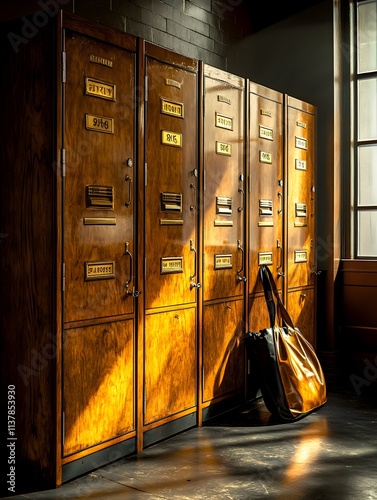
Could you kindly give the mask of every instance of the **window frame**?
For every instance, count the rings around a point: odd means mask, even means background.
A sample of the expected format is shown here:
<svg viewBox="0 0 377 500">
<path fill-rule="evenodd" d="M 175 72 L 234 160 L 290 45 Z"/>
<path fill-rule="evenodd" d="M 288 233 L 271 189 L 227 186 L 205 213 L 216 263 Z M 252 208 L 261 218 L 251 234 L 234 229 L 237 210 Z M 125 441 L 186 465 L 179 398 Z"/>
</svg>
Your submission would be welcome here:
<svg viewBox="0 0 377 500">
<path fill-rule="evenodd" d="M 351 257 L 360 260 L 377 260 L 377 248 L 372 250 L 376 253 L 372 255 L 364 255 L 359 252 L 360 246 L 359 229 L 360 231 L 360 214 L 367 212 L 371 212 L 377 215 L 377 205 L 367 204 L 367 205 L 360 203 L 359 194 L 359 180 L 360 166 L 359 161 L 360 151 L 362 147 L 377 146 L 377 132 L 375 138 L 371 139 L 360 139 L 359 134 L 360 117 L 359 96 L 359 90 L 360 82 L 366 81 L 370 79 L 375 79 L 377 84 L 377 60 L 375 70 L 359 70 L 359 49 L 358 42 L 359 38 L 358 25 L 358 9 L 360 4 L 370 3 L 375 5 L 377 12 L 377 0 L 357 0 L 354 2 L 350 2 L 352 12 L 350 13 L 351 37 L 353 50 L 351 51 L 350 58 L 351 94 L 350 96 L 351 140 L 350 197 L 350 235 L 349 240 Z M 377 112 L 377 96 L 376 98 L 376 114 Z"/>
</svg>

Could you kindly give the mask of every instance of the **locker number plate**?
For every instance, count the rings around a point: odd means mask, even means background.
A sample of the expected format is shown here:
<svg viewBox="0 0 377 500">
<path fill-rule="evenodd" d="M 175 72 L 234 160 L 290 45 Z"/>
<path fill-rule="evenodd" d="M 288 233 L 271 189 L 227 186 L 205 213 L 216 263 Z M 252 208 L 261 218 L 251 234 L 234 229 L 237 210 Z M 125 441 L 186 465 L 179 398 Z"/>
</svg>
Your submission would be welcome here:
<svg viewBox="0 0 377 500">
<path fill-rule="evenodd" d="M 303 250 L 296 250 L 294 253 L 294 262 L 296 263 L 307 262 L 307 251 Z"/>
<path fill-rule="evenodd" d="M 170 146 L 178 147 L 182 147 L 182 134 L 163 130 L 161 132 L 161 138 L 162 144 Z"/>
<path fill-rule="evenodd" d="M 165 100 L 166 99 L 161 99 L 161 113 L 166 114 L 172 116 L 183 118 L 184 114 L 184 105 L 180 103 L 173 102 Z"/>
<path fill-rule="evenodd" d="M 95 262 L 85 262 L 85 281 L 89 281 L 107 279 L 111 279 L 115 277 L 115 261 L 97 261 Z"/>
<path fill-rule="evenodd" d="M 258 264 L 261 265 L 272 265 L 273 263 L 273 253 L 271 252 L 260 252 L 258 255 Z"/>
<path fill-rule="evenodd" d="M 222 269 L 231 269 L 232 267 L 232 255 L 230 254 L 216 254 L 215 257 L 214 266 L 215 270 Z"/>
<path fill-rule="evenodd" d="M 216 112 L 215 117 L 215 126 L 221 128 L 229 130 L 233 130 L 233 118 Z"/>
<path fill-rule="evenodd" d="M 218 154 L 228 156 L 232 156 L 232 146 L 231 144 L 222 142 L 216 141 L 216 154 Z"/>
<path fill-rule="evenodd" d="M 116 88 L 115 84 L 105 82 L 88 77 L 85 77 L 85 94 L 88 95 L 108 100 L 115 101 L 116 99 Z"/>
<path fill-rule="evenodd" d="M 183 257 L 170 257 L 166 258 L 161 258 L 161 274 L 182 273 L 183 271 Z"/>
<path fill-rule="evenodd" d="M 85 128 L 88 130 L 110 134 L 114 134 L 114 119 L 108 117 L 86 114 L 85 117 Z"/>
</svg>

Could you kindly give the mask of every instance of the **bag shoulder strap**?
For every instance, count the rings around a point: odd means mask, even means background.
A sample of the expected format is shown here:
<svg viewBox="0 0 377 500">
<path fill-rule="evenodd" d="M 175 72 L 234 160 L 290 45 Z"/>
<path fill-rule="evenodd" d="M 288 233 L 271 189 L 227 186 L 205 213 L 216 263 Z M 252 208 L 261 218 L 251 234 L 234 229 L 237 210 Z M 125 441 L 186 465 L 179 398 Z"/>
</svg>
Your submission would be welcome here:
<svg viewBox="0 0 377 500">
<path fill-rule="evenodd" d="M 282 302 L 274 279 L 270 270 L 265 264 L 260 267 L 260 275 L 262 282 L 264 290 L 265 298 L 269 314 L 270 319 L 271 327 L 278 326 L 277 321 L 277 311 L 279 311 L 283 321 L 286 325 L 294 329 L 295 328 L 292 320 L 288 312 Z M 274 297 L 276 298 L 276 304 L 274 299 Z"/>
</svg>

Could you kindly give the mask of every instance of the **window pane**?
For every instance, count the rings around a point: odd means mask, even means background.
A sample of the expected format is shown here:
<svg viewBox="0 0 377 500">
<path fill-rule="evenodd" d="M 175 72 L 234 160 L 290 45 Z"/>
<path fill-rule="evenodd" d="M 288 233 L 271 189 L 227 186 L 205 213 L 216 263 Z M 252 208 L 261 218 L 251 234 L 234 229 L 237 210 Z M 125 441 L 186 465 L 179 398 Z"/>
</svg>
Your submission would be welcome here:
<svg viewBox="0 0 377 500">
<path fill-rule="evenodd" d="M 358 47 L 358 73 L 373 71 L 377 70 L 377 27 L 376 4 L 375 2 L 363 2 L 358 4 L 357 17 L 357 21 L 358 39 L 357 43 Z"/>
<path fill-rule="evenodd" d="M 358 237 L 358 256 L 367 257 L 377 257 L 377 210 L 375 211 L 365 211 L 359 212 Z"/>
<path fill-rule="evenodd" d="M 358 205 L 377 205 L 377 145 L 359 146 L 358 176 Z"/>
<path fill-rule="evenodd" d="M 360 80 L 358 87 L 358 104 L 359 108 L 358 119 L 359 119 L 358 128 L 359 140 L 368 140 L 377 138 L 377 79 L 373 78 L 364 80 Z"/>
</svg>

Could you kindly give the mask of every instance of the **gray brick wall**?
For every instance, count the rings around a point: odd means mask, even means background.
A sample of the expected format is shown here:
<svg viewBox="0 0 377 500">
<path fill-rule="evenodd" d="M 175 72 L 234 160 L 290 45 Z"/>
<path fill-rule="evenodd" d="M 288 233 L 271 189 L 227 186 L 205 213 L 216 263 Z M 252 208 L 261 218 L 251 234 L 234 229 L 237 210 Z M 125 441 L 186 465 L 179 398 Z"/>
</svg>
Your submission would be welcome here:
<svg viewBox="0 0 377 500">
<path fill-rule="evenodd" d="M 140 37 L 186 56 L 202 60 L 206 63 L 222 69 L 228 69 L 228 60 L 234 51 L 235 45 L 242 36 L 242 18 L 239 14 L 239 6 L 249 0 L 72 0 L 62 8 L 83 17 L 109 27 Z"/>
</svg>

